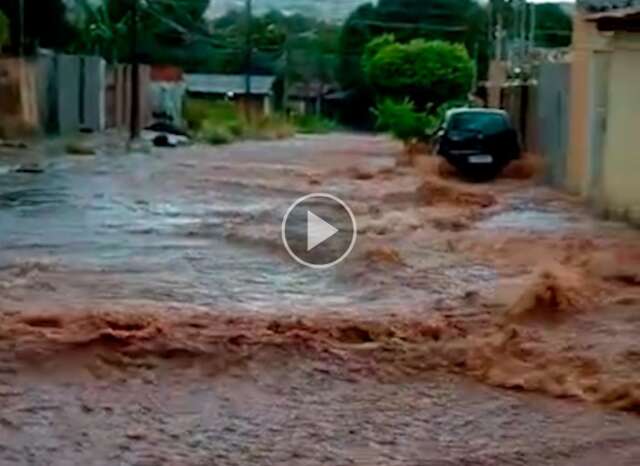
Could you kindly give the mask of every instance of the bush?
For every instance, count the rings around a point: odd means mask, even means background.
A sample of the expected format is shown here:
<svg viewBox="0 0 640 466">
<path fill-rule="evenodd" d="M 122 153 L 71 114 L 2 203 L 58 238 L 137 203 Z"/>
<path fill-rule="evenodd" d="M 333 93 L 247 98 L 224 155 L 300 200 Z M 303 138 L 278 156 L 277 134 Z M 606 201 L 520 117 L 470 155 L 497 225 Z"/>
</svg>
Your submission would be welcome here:
<svg viewBox="0 0 640 466">
<path fill-rule="evenodd" d="M 210 144 L 225 144 L 240 139 L 249 139 L 268 140 L 288 138 L 296 134 L 295 128 L 283 116 L 277 115 L 265 116 L 248 121 L 243 113 L 231 102 L 216 102 L 200 99 L 189 99 L 185 106 L 184 117 L 190 130 L 201 140 Z"/>
<path fill-rule="evenodd" d="M 303 115 L 295 118 L 294 121 L 297 131 L 303 134 L 325 134 L 336 130 L 338 126 L 334 121 L 317 115 Z"/>
<path fill-rule="evenodd" d="M 210 144 L 214 145 L 227 144 L 233 142 L 235 138 L 230 129 L 224 126 L 220 126 L 208 121 L 206 121 L 198 133 L 198 138 Z"/>
<path fill-rule="evenodd" d="M 202 99 L 188 99 L 185 104 L 184 115 L 185 120 L 189 128 L 196 133 L 202 129 L 205 123 L 211 125 L 215 124 L 227 127 L 231 132 L 235 133 L 242 127 L 239 115 L 235 105 L 231 102 L 221 101 L 219 102 Z"/>
<path fill-rule="evenodd" d="M 294 136 L 296 132 L 295 127 L 287 121 L 286 117 L 276 114 L 257 119 L 246 125 L 246 137 L 253 139 L 264 140 L 273 140 L 289 138 Z"/>
<path fill-rule="evenodd" d="M 377 120 L 377 125 L 378 129 L 389 132 L 396 138 L 406 143 L 413 141 L 420 141 L 425 142 L 430 140 L 432 133 L 436 130 L 439 123 L 439 116 L 420 112 L 415 109 L 415 105 L 408 99 L 398 102 L 391 99 L 384 99 L 374 110 Z"/>
</svg>

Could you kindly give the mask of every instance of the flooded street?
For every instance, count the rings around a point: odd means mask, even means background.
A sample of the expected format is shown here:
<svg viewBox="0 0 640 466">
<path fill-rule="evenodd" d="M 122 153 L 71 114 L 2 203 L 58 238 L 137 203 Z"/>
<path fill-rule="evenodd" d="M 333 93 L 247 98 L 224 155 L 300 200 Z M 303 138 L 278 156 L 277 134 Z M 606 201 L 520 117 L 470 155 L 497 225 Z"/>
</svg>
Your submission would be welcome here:
<svg viewBox="0 0 640 466">
<path fill-rule="evenodd" d="M 401 146 L 382 137 L 335 134 L 279 141 L 155 151 L 151 154 L 70 156 L 43 151 L 20 156 L 5 149 L 0 158 L 0 464 L 191 465 L 526 465 L 636 465 L 640 457 L 640 233 L 622 224 L 596 219 L 575 199 L 527 180 L 505 179 L 480 186 L 442 177 L 429 159 L 412 168 L 395 166 Z M 357 218 L 359 239 L 353 253 L 338 267 L 321 272 L 293 262 L 283 247 L 280 230 L 284 213 L 299 197 L 315 192 L 335 194 L 348 203 Z M 14 168 L 26 159 L 42 164 L 43 173 L 15 173 Z"/>
</svg>

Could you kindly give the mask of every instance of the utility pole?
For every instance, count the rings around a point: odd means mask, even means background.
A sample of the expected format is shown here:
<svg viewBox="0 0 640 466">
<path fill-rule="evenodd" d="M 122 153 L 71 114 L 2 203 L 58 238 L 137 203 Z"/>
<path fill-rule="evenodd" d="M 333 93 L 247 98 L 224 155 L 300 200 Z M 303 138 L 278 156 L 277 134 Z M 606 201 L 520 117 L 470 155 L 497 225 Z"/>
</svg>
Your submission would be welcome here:
<svg viewBox="0 0 640 466">
<path fill-rule="evenodd" d="M 535 3 L 531 2 L 530 5 L 530 20 L 529 45 L 529 49 L 531 53 L 536 46 L 536 42 L 537 12 Z"/>
<path fill-rule="evenodd" d="M 25 17 L 24 0 L 19 0 L 19 28 L 20 32 L 19 41 L 19 56 L 24 56 L 24 48 L 25 34 L 24 30 L 25 26 Z"/>
<path fill-rule="evenodd" d="M 520 40 L 520 67 L 523 67 L 525 63 L 526 53 L 526 45 L 527 41 L 526 38 L 527 34 L 526 33 L 527 11 L 528 4 L 527 0 L 520 0 L 520 30 L 519 34 Z"/>
<path fill-rule="evenodd" d="M 473 52 L 473 62 L 474 60 L 473 76 L 471 92 L 472 95 L 475 95 L 478 87 L 478 82 L 479 74 L 478 70 L 479 68 L 478 63 L 479 65 L 479 44 L 477 40 L 474 45 Z"/>
<path fill-rule="evenodd" d="M 252 49 L 253 46 L 252 41 L 252 0 L 245 0 L 246 14 L 245 60 L 245 111 L 247 120 L 251 119 L 250 99 L 251 93 L 251 81 Z"/>
<path fill-rule="evenodd" d="M 290 81 L 290 75 L 289 77 L 290 69 L 290 32 L 287 25 L 285 44 L 284 47 L 284 62 L 283 93 L 283 97 L 282 101 L 283 109 L 285 116 L 289 117 L 289 103 Z"/>
<path fill-rule="evenodd" d="M 138 138 L 140 131 L 140 82 L 139 69 L 138 44 L 138 0 L 133 0 L 131 10 L 131 44 L 132 56 L 131 79 L 131 97 L 130 120 L 130 141 L 134 141 Z"/>
<path fill-rule="evenodd" d="M 503 15 L 501 9 L 497 13 L 497 18 L 495 48 L 495 58 L 498 62 L 503 60 L 503 44 L 504 36 Z"/>
<path fill-rule="evenodd" d="M 493 0 L 489 0 L 487 7 L 488 25 L 487 31 L 488 35 L 487 39 L 488 39 L 488 48 L 494 47 L 495 35 L 494 37 L 495 32 L 494 25 L 493 21 L 494 21 L 493 15 L 494 11 L 493 6 Z"/>
</svg>

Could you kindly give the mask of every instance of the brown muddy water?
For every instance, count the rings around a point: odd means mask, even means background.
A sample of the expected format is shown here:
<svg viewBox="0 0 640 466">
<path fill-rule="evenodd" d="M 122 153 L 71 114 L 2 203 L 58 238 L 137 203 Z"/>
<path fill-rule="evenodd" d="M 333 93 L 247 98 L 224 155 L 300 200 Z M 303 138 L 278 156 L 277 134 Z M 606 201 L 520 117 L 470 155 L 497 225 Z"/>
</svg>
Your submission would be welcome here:
<svg viewBox="0 0 640 466">
<path fill-rule="evenodd" d="M 640 460 L 640 342 L 640 258 L 639 233 L 620 224 L 596 220 L 576 200 L 537 185 L 534 180 L 503 179 L 487 185 L 471 185 L 437 176 L 431 160 L 414 168 L 395 167 L 399 146 L 383 138 L 345 134 L 260 143 L 242 143 L 220 148 L 199 147 L 142 154 L 69 157 L 50 151 L 0 155 L 0 464 L 263 465 L 503 465 L 636 465 Z M 280 243 L 280 222 L 290 203 L 311 192 L 327 192 L 345 199 L 356 213 L 361 237 L 353 254 L 335 270 L 317 272 L 293 263 Z M 44 173 L 14 173 L 13 168 L 26 160 L 42 164 Z"/>
</svg>

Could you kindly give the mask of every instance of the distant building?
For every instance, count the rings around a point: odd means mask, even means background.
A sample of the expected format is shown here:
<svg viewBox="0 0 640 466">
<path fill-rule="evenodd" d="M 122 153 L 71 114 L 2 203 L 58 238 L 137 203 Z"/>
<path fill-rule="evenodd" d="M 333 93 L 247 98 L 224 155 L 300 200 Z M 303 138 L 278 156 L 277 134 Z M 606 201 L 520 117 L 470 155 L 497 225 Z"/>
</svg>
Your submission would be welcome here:
<svg viewBox="0 0 640 466">
<path fill-rule="evenodd" d="M 233 102 L 245 110 L 248 106 L 253 115 L 270 115 L 273 110 L 274 88 L 275 76 L 250 76 L 250 93 L 247 94 L 245 75 L 199 74 L 185 74 L 187 93 L 191 96 L 219 100 L 227 100 Z"/>
<path fill-rule="evenodd" d="M 292 85 L 288 92 L 287 110 L 292 111 L 301 115 L 319 115 L 323 113 L 324 101 L 325 97 L 334 89 L 329 85 L 316 80 L 309 82 L 300 82 Z"/>
<path fill-rule="evenodd" d="M 572 191 L 590 198 L 602 211 L 640 223 L 640 184 L 637 177 L 640 172 L 640 158 L 637 151 L 640 146 L 640 86 L 637 81 L 640 74 L 640 0 L 578 0 L 578 12 L 575 16 L 572 59 L 569 161 L 567 165 L 567 187 Z"/>
<path fill-rule="evenodd" d="M 151 67 L 151 81 L 150 85 L 152 112 L 154 120 L 159 121 L 167 122 L 179 127 L 183 127 L 183 105 L 186 92 L 186 86 L 183 70 L 175 66 L 163 65 L 155 65 Z"/>
</svg>

